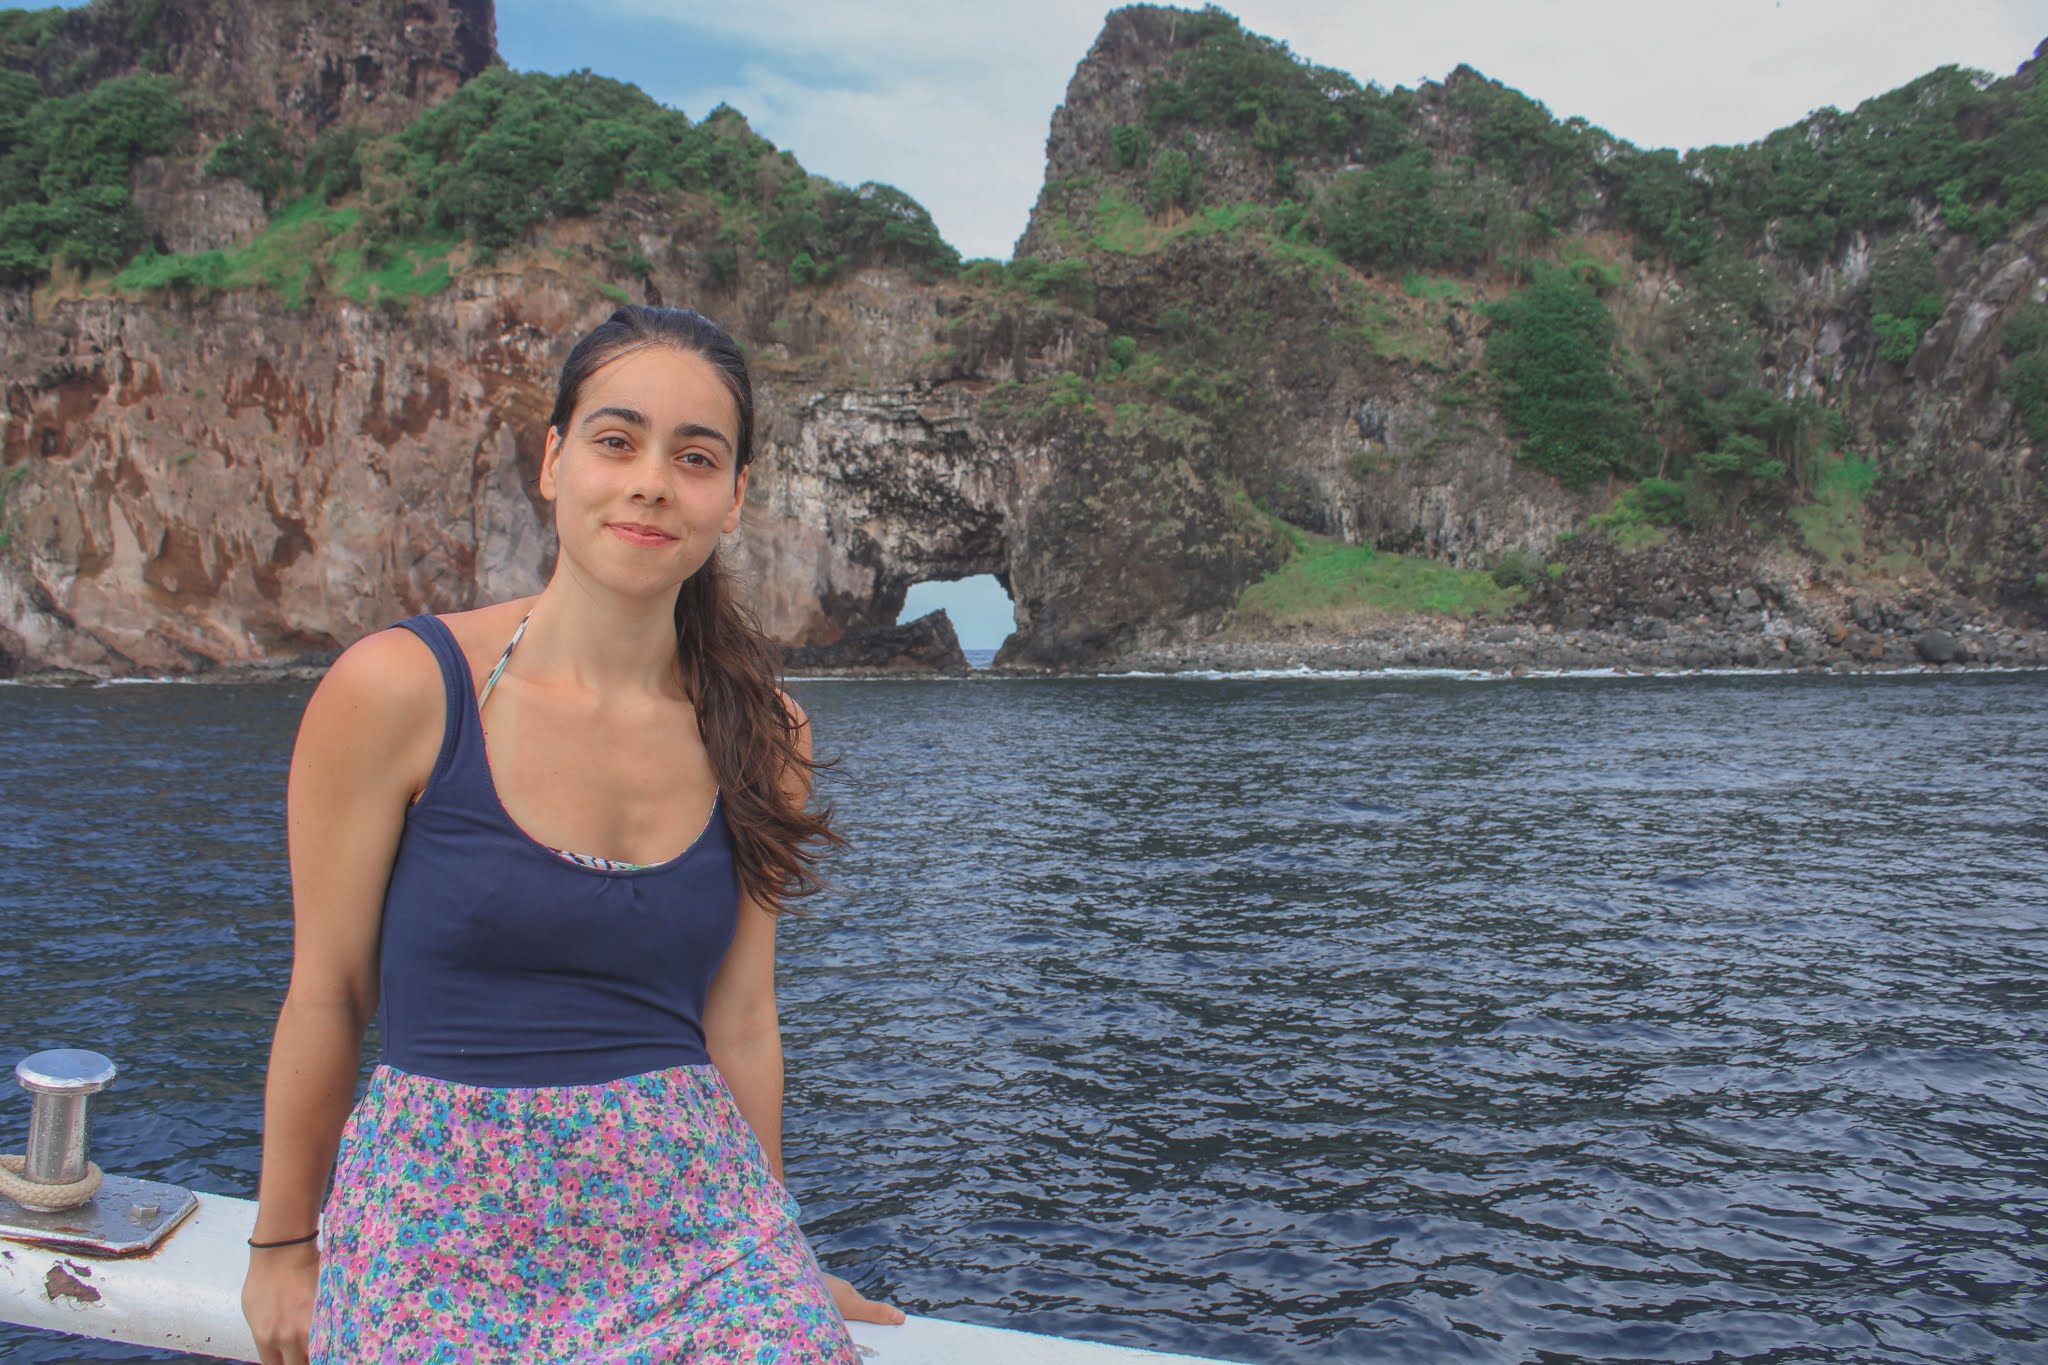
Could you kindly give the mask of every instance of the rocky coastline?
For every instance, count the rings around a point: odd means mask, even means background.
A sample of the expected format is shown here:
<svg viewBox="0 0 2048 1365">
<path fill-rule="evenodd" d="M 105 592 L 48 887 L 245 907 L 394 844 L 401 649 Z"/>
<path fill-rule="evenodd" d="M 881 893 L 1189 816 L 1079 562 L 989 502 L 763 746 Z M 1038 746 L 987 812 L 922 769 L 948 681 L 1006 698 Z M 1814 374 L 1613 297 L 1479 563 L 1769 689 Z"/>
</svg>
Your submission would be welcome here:
<svg viewBox="0 0 2048 1365">
<path fill-rule="evenodd" d="M 943 612 L 850 642 L 845 651 L 814 647 L 788 652 L 784 667 L 791 678 L 1016 678 L 1200 672 L 1436 670 L 1520 675 L 1580 672 L 1665 673 L 1745 671 L 1849 674 L 1916 673 L 2048 669 L 2048 631 L 1968 614 L 1951 607 L 1917 611 L 1886 602 L 1858 603 L 1846 617 L 1823 623 L 1775 612 L 1759 603 L 1752 608 L 1734 604 L 1735 620 L 1668 622 L 1645 613 L 1613 627 L 1562 628 L 1547 622 L 1465 622 L 1426 617 L 1390 621 L 1340 637 L 1210 638 L 1155 645 L 1065 669 L 1005 663 L 978 669 L 968 663 Z M 325 653 L 283 662 L 231 663 L 155 681 L 205 685 L 316 684 L 334 657 Z M 72 668 L 25 672 L 11 680 L 16 685 L 58 687 L 104 685 L 112 680 L 101 674 Z"/>
<path fill-rule="evenodd" d="M 1461 628 L 1434 621 L 1382 627 L 1347 639 L 1214 641 L 1140 651 L 1117 660 L 1107 671 L 1399 670 L 1416 669 L 1506 673 L 1743 671 L 1835 673 L 1920 672 L 2048 668 L 2048 631 L 1972 626 L 1851 632 L 1830 641 L 1831 632 L 1800 626 L 1738 634 L 1716 629 L 1669 628 L 1652 639 L 1614 630 L 1560 630 L 1552 626 L 1500 625 Z"/>
</svg>

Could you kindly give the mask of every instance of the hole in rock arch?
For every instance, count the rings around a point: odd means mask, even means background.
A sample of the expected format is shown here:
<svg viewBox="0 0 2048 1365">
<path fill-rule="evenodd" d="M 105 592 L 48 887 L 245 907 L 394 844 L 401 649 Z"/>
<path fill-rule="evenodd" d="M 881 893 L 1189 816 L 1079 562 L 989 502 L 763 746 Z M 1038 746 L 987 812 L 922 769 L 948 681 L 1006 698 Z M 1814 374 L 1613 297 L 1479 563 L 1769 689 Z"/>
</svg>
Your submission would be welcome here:
<svg viewBox="0 0 2048 1365">
<path fill-rule="evenodd" d="M 944 609 L 953 625 L 963 651 L 976 667 L 987 667 L 994 654 L 1015 627 L 1014 605 L 995 575 L 983 574 L 956 580 L 934 580 L 913 584 L 907 591 L 897 624 L 907 623 L 935 610 Z"/>
</svg>

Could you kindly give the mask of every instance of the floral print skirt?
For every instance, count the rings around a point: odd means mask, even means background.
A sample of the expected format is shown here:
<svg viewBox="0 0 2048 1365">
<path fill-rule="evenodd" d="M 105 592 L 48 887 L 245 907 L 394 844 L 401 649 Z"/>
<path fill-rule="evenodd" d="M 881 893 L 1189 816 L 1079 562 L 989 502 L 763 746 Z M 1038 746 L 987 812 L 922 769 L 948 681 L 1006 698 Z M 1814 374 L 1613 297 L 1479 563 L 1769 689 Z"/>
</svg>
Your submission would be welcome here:
<svg viewBox="0 0 2048 1365">
<path fill-rule="evenodd" d="M 748 1365 L 856 1365 L 860 1358 L 799 1227 L 797 1203 L 773 1177 L 760 1146 L 714 1065 L 676 1066 L 601 1084 L 513 1089 L 460 1085 L 379 1065 L 342 1131 L 332 1188 L 323 1213 L 322 1258 L 309 1345 L 314 1365 L 366 1362 L 504 1363 L 744 1362 Z"/>
</svg>

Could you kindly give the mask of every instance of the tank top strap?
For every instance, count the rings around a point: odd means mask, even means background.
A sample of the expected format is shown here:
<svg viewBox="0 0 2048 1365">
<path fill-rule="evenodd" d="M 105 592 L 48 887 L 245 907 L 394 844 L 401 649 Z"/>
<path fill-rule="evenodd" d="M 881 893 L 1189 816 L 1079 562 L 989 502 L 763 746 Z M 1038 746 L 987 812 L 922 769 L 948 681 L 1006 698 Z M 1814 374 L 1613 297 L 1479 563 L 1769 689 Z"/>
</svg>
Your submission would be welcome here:
<svg viewBox="0 0 2048 1365">
<path fill-rule="evenodd" d="M 471 672 L 465 655 L 446 624 L 430 612 L 403 619 L 397 625 L 411 631 L 427 645 L 439 665 L 444 685 L 445 707 L 444 734 L 433 771 L 419 797 L 422 802 L 458 763 L 477 721 Z"/>
</svg>

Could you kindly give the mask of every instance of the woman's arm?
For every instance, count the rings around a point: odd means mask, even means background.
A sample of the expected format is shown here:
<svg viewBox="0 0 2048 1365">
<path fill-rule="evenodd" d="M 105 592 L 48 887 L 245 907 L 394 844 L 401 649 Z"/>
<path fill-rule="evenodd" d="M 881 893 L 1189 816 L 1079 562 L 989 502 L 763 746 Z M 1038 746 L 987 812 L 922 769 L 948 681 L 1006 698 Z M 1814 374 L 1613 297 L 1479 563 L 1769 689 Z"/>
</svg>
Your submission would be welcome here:
<svg viewBox="0 0 2048 1365">
<path fill-rule="evenodd" d="M 780 1139 L 784 1083 L 784 1063 L 773 977 L 775 918 L 743 893 L 734 938 L 707 994 L 704 1022 L 707 1051 L 732 1092 L 778 1183 L 784 1181 Z"/>
<path fill-rule="evenodd" d="M 343 653 L 310 698 L 298 733 L 288 781 L 287 828 L 294 911 L 294 956 L 290 981 L 275 1030 L 267 1075 L 258 1212 L 252 1241 L 296 1239 L 314 1231 L 338 1141 L 353 1097 L 363 1034 L 377 1004 L 376 949 L 383 897 L 410 795 L 422 783 L 438 749 L 444 708 L 438 670 L 424 644 L 403 630 L 369 637 Z M 243 1304 L 265 1365 L 296 1365 L 304 1359 L 319 1257 L 313 1243 L 252 1251 Z"/>
<path fill-rule="evenodd" d="M 707 993 L 703 1021 L 707 1049 L 760 1144 L 776 1181 L 786 1184 L 781 1149 L 784 1067 L 774 980 L 776 918 L 743 893 L 734 938 Z M 891 1324 L 903 1322 L 903 1312 L 887 1304 L 868 1299 L 842 1278 L 826 1274 L 825 1279 L 841 1316 L 849 1320 Z M 807 761 L 812 755 L 812 740 L 807 718 L 798 703 L 784 695 L 784 700 L 797 724 L 796 749 Z M 808 796 L 808 769 L 799 767 L 790 775 L 792 797 L 801 800 Z"/>
</svg>

